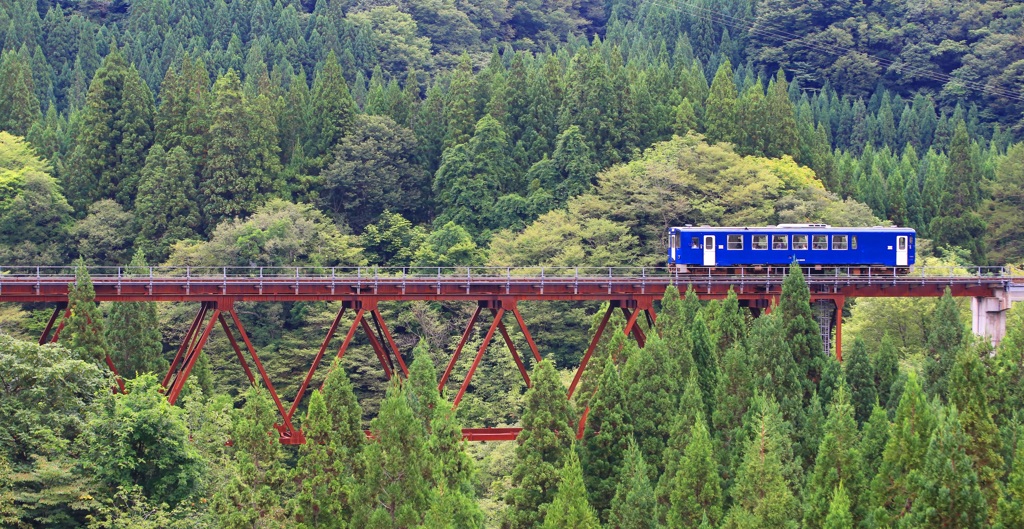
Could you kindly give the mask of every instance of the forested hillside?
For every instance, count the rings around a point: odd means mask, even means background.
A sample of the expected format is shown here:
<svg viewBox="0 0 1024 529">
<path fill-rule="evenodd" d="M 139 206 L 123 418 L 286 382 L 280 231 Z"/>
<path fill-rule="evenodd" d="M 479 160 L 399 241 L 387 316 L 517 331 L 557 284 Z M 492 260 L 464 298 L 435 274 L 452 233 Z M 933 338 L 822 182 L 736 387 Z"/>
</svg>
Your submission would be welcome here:
<svg viewBox="0 0 1024 529">
<path fill-rule="evenodd" d="M 146 266 L 567 266 L 661 266 L 667 227 L 686 224 L 749 225 L 814 222 L 858 227 L 893 223 L 919 231 L 918 263 L 948 266 L 1021 264 L 1024 256 L 1024 6 L 1010 1 L 889 0 L 402 0 L 142 0 L 0 1 L 0 267 L 78 264 L 73 316 L 57 345 L 34 346 L 52 307 L 6 304 L 0 311 L 0 528 L 415 527 L 813 528 L 1024 527 L 1024 416 L 1024 311 L 1013 309 L 1007 337 L 996 351 L 972 338 L 963 325 L 966 306 L 952 299 L 849 302 L 843 365 L 824 354 L 804 283 L 794 273 L 778 310 L 754 320 L 734 299 L 701 304 L 693 294 L 669 292 L 644 348 L 608 332 L 572 401 L 563 386 L 597 326 L 601 308 L 593 303 L 524 304 L 522 312 L 546 361 L 532 366 L 530 391 L 501 343 L 488 352 L 456 412 L 432 389 L 475 305 L 435 302 L 380 306 L 413 373 L 401 384 L 384 381 L 369 343 L 359 337 L 335 369 L 322 368 L 297 417 L 309 443 L 282 448 L 276 440 L 274 404 L 262 388 L 251 388 L 226 338 L 213 333 L 177 406 L 168 405 L 158 384 L 196 311 L 187 303 L 94 304 L 85 266 L 120 266 L 125 274 L 146 274 Z M 280 394 L 293 397 L 338 308 L 321 303 L 238 303 L 238 311 Z M 459 427 L 522 425 L 519 442 L 464 445 Z M 106 354 L 125 376 L 128 393 L 112 393 Z M 447 386 L 458 388 L 473 356 L 462 355 Z M 580 414 L 589 407 L 585 436 L 573 443 Z M 466 347 L 480 347 L 484 330 L 477 330 Z"/>
</svg>

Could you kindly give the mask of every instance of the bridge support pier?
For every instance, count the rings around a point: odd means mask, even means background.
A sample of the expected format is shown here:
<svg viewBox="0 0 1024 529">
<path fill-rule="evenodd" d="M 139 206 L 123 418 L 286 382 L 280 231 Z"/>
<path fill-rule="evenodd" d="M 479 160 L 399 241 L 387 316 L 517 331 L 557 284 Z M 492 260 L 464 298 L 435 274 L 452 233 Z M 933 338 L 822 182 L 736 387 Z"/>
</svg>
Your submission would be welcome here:
<svg viewBox="0 0 1024 529">
<path fill-rule="evenodd" d="M 988 338 L 994 346 L 998 346 L 1005 335 L 1006 331 L 1007 312 L 1014 302 L 1024 302 L 1024 288 L 1011 288 L 1007 290 L 998 290 L 993 292 L 994 296 L 984 297 L 971 297 L 972 330 L 975 335 Z"/>
</svg>

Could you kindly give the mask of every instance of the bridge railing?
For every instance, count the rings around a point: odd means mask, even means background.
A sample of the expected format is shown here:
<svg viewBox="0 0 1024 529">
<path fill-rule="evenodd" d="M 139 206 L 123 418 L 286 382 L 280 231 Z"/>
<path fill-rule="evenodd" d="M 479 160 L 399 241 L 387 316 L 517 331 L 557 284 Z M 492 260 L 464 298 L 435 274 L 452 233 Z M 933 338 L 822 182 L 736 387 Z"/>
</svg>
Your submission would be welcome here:
<svg viewBox="0 0 1024 529">
<path fill-rule="evenodd" d="M 184 278 L 198 280 L 261 279 L 270 280 L 312 280 L 323 279 L 367 281 L 403 279 L 408 280 L 465 279 L 469 281 L 505 280 L 531 278 L 539 280 L 563 281 L 570 278 L 590 280 L 617 279 L 633 279 L 680 283 L 703 281 L 738 281 L 779 280 L 789 274 L 789 267 L 728 267 L 728 274 L 717 270 L 683 273 L 663 267 L 558 267 L 536 266 L 512 267 L 302 267 L 156 266 L 139 268 L 106 266 L 91 266 L 86 268 L 93 280 L 133 278 Z M 853 267 L 801 267 L 809 281 L 868 279 L 874 278 L 901 281 L 927 281 L 932 278 L 969 277 L 1000 279 L 1024 277 L 1024 270 L 1013 267 L 993 266 L 987 267 L 919 266 L 904 274 L 890 268 L 883 272 Z M 75 266 L 0 266 L 0 280 L 74 280 Z"/>
</svg>

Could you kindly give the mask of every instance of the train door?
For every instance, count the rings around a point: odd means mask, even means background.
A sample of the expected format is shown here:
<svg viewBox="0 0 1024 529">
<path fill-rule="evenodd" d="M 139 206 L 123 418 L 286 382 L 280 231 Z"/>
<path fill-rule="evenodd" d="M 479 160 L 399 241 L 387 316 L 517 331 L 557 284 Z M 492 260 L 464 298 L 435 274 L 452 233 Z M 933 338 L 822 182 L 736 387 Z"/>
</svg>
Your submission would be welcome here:
<svg viewBox="0 0 1024 529">
<path fill-rule="evenodd" d="M 706 235 L 702 238 L 704 239 L 703 252 L 703 266 L 716 266 L 716 256 L 715 235 Z"/>
<path fill-rule="evenodd" d="M 897 236 L 896 253 L 896 266 L 908 266 L 908 236 Z"/>
</svg>

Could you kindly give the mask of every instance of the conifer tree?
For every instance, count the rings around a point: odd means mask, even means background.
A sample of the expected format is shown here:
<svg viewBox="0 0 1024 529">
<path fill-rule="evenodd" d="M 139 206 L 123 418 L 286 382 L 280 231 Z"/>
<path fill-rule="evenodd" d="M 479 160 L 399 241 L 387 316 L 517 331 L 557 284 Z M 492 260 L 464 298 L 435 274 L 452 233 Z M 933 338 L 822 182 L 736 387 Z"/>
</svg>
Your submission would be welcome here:
<svg viewBox="0 0 1024 529">
<path fill-rule="evenodd" d="M 587 501 L 587 492 L 584 486 L 580 462 L 574 450 L 570 448 L 565 459 L 565 463 L 560 472 L 558 490 L 551 503 L 546 510 L 542 529 L 561 529 L 571 527 L 581 529 L 599 529 L 600 525 L 597 515 Z"/>
<path fill-rule="evenodd" d="M 866 346 L 861 339 L 856 338 L 853 343 L 844 363 L 845 371 L 845 378 L 849 387 L 849 397 L 852 403 L 857 423 L 861 424 L 867 421 L 874 406 L 878 399 L 876 393 L 875 376 L 871 362 L 866 350 Z"/>
<path fill-rule="evenodd" d="M 681 468 L 687 447 L 692 437 L 695 422 L 707 424 L 703 411 L 704 404 L 702 398 L 696 368 L 692 368 L 676 413 L 673 417 L 669 438 L 662 456 L 664 470 L 658 479 L 655 494 L 657 505 L 657 514 L 659 523 L 663 524 L 667 523 L 667 518 L 671 505 L 671 496 L 676 484 L 676 477 Z"/>
<path fill-rule="evenodd" d="M 122 377 L 133 378 L 138 374 L 147 373 L 160 373 L 166 369 L 167 361 L 162 357 L 163 347 L 155 302 L 123 302 L 112 304 L 108 317 L 106 338 L 113 361 Z M 147 267 L 144 254 L 137 250 L 127 271 L 129 275 L 142 276 L 147 274 Z"/>
<path fill-rule="evenodd" d="M 765 100 L 765 116 L 768 127 L 766 131 L 764 155 L 771 158 L 777 158 L 787 154 L 795 157 L 797 153 L 797 126 L 793 104 L 788 95 L 788 87 L 784 71 L 780 68 L 777 73 L 776 78 L 769 84 L 767 96 Z M 803 164 L 809 161 L 803 159 Z"/>
<path fill-rule="evenodd" d="M 862 426 L 860 443 L 858 447 L 862 460 L 862 468 L 865 474 L 864 480 L 865 488 L 870 482 L 874 469 L 878 469 L 889 437 L 890 426 L 886 409 L 876 404 L 868 421 Z M 866 501 L 871 498 L 865 489 L 859 496 Z"/>
<path fill-rule="evenodd" d="M 768 412 L 761 412 L 752 423 L 755 435 L 747 444 L 742 462 L 737 470 L 737 477 L 730 493 L 733 503 L 723 526 L 729 528 L 759 527 L 764 528 L 793 528 L 797 527 L 798 506 L 792 491 L 792 484 L 788 482 L 780 452 L 785 441 L 784 435 L 776 429 L 776 424 Z"/>
<path fill-rule="evenodd" d="M 614 498 L 611 503 L 609 519 L 607 525 L 613 527 L 623 529 L 653 529 L 658 527 L 657 520 L 651 516 L 656 507 L 654 493 L 649 476 L 650 472 L 635 441 L 631 436 L 625 453 Z"/>
<path fill-rule="evenodd" d="M 777 310 L 755 319 L 748 337 L 747 351 L 751 358 L 755 387 L 764 395 L 771 396 L 781 410 L 785 420 L 796 426 L 803 423 L 805 410 L 802 401 L 803 395 L 801 381 L 803 374 L 795 360 L 786 337 L 784 323 L 781 312 Z M 816 442 L 813 447 L 806 447 L 812 450 L 817 448 Z"/>
<path fill-rule="evenodd" d="M 899 377 L 899 360 L 895 342 L 887 331 L 883 336 L 873 363 L 879 404 L 886 408 L 892 396 L 893 386 Z M 892 409 L 898 403 L 893 402 Z"/>
<path fill-rule="evenodd" d="M 712 422 L 715 432 L 716 450 L 719 455 L 727 490 L 735 475 L 732 469 L 732 461 L 740 459 L 736 455 L 742 450 L 745 439 L 743 424 L 743 420 L 755 391 L 754 373 L 745 348 L 742 344 L 734 344 L 725 354 L 722 363 L 722 372 L 716 392 L 716 405 Z"/>
<path fill-rule="evenodd" d="M 223 219 L 237 216 L 244 217 L 255 211 L 275 188 L 280 171 L 279 148 L 276 142 L 277 128 L 264 96 L 249 98 L 242 93 L 240 80 L 235 70 L 230 70 L 214 84 L 207 162 L 198 188 L 204 205 L 204 219 L 208 233 Z"/>
<path fill-rule="evenodd" d="M 871 505 L 875 510 L 868 515 L 873 524 L 880 527 L 893 524 L 905 514 L 906 506 L 913 496 L 912 485 L 910 481 L 911 474 L 921 471 L 935 422 L 934 411 L 927 401 L 918 381 L 916 374 L 910 373 L 897 410 L 894 423 L 891 427 L 889 437 L 878 466 L 878 470 L 871 483 Z"/>
<path fill-rule="evenodd" d="M 820 330 L 811 310 L 809 288 L 798 263 L 794 261 L 790 266 L 787 276 L 783 283 L 779 309 L 785 325 L 785 337 L 799 370 L 801 383 L 804 389 L 803 403 L 809 402 L 811 393 L 816 389 L 821 376 L 821 358 L 823 354 Z"/>
<path fill-rule="evenodd" d="M 352 473 L 356 467 L 357 459 L 364 447 L 366 437 L 362 427 L 362 410 L 356 398 L 351 380 L 339 360 L 335 360 L 323 382 L 321 389 L 331 420 L 331 441 L 335 453 L 334 457 L 342 462 L 347 472 Z"/>
<path fill-rule="evenodd" d="M 692 355 L 694 364 L 697 370 L 699 383 L 704 403 L 703 415 L 711 418 L 714 408 L 715 391 L 718 385 L 719 373 L 718 358 L 714 351 L 704 317 L 702 313 L 698 313 L 690 329 L 690 342 L 692 346 Z"/>
<path fill-rule="evenodd" d="M 597 392 L 591 402 L 582 444 L 578 447 L 590 504 L 603 520 L 607 522 L 612 499 L 615 494 L 624 455 L 632 438 L 632 428 L 625 410 L 625 396 L 616 366 L 613 362 L 607 362 Z"/>
<path fill-rule="evenodd" d="M 455 411 L 448 403 L 440 401 L 431 423 L 431 433 L 427 443 L 427 449 L 433 458 L 432 479 L 436 488 L 436 497 L 430 511 L 435 511 L 434 505 L 440 505 L 443 509 L 445 517 L 450 519 L 448 527 L 482 528 L 484 524 L 484 514 L 476 500 L 473 479 L 474 468 L 472 460 L 466 452 L 466 443 L 462 437 L 462 429 L 455 416 Z M 427 519 L 432 514 L 428 512 Z"/>
<path fill-rule="evenodd" d="M 678 470 L 674 477 L 667 520 L 671 527 L 691 527 L 699 524 L 705 517 L 710 524 L 716 525 L 721 521 L 723 514 L 723 495 L 717 462 L 714 457 L 711 439 L 702 417 L 698 416 L 694 422 L 691 434 Z"/>
<path fill-rule="evenodd" d="M 903 527 L 936 527 L 979 528 L 987 526 L 987 510 L 984 497 L 978 483 L 978 479 L 968 454 L 970 440 L 961 427 L 956 407 L 952 405 L 939 410 L 935 428 L 931 436 L 921 469 L 910 476 L 912 505 L 905 519 L 900 521 Z"/>
<path fill-rule="evenodd" d="M 271 526 L 284 522 L 287 514 L 282 501 L 289 492 L 286 488 L 287 478 L 282 459 L 281 446 L 276 436 L 271 434 L 277 413 L 268 391 L 258 385 L 253 385 L 245 392 L 245 404 L 234 420 L 231 435 L 234 447 L 234 461 L 237 471 L 214 495 L 211 508 L 217 518 L 218 526 L 230 529 L 250 528 L 260 524 Z"/>
<path fill-rule="evenodd" d="M 438 384 L 436 370 L 431 357 L 427 340 L 421 338 L 413 350 L 413 360 L 409 368 L 409 376 L 406 394 L 414 414 L 423 424 L 425 431 L 430 432 L 435 410 L 437 409 L 442 400 L 437 389 Z"/>
<path fill-rule="evenodd" d="M 719 311 L 711 324 L 711 332 L 716 349 L 716 356 L 720 361 L 730 347 L 745 340 L 747 329 L 746 317 L 743 310 L 739 305 L 738 297 L 734 289 L 730 287 L 727 297 L 722 303 Z"/>
<path fill-rule="evenodd" d="M 555 141 L 555 149 L 552 155 L 552 160 L 559 171 L 561 178 L 554 193 L 561 202 L 573 197 L 589 191 L 600 167 L 596 162 L 592 148 L 583 135 L 578 126 L 573 125 L 558 135 Z"/>
<path fill-rule="evenodd" d="M 1004 474 L 1004 462 L 1001 455 L 1002 445 L 999 429 L 993 419 L 990 404 L 990 382 L 984 365 L 975 350 L 966 347 L 961 349 L 949 374 L 949 402 L 956 407 L 960 423 L 969 440 L 966 450 L 975 471 L 990 514 L 987 519 L 991 520 L 995 515 L 999 500 L 1002 496 L 1001 479 Z M 989 351 L 987 345 L 979 352 L 987 356 Z"/>
<path fill-rule="evenodd" d="M 677 372 L 689 374 L 693 364 L 690 339 L 690 326 L 692 320 L 688 321 L 688 308 L 685 300 L 681 296 L 675 285 L 668 285 L 662 300 L 662 307 L 656 324 L 660 335 L 667 345 Z"/>
<path fill-rule="evenodd" d="M 133 66 L 129 66 L 122 52 L 118 50 L 108 55 L 92 80 L 76 137 L 76 146 L 70 160 L 69 201 L 76 210 L 83 213 L 92 202 L 105 198 L 116 198 L 122 206 L 131 207 L 138 183 L 135 178 L 144 165 L 146 154 L 153 140 L 153 122 L 154 106 L 152 94 Z"/>
<path fill-rule="evenodd" d="M 672 416 L 676 407 L 678 390 L 675 374 L 671 369 L 671 362 L 666 343 L 653 332 L 648 338 L 644 348 L 636 350 L 629 356 L 622 370 L 622 379 L 625 387 L 626 403 L 626 411 L 631 419 L 634 435 L 649 465 L 657 470 L 657 475 L 663 471 L 662 453 L 669 436 L 671 424 L 664 418 Z"/>
<path fill-rule="evenodd" d="M 306 139 L 304 153 L 312 162 L 314 170 L 318 172 L 329 165 L 333 158 L 333 149 L 339 139 L 351 131 L 357 110 L 335 54 L 333 50 L 328 53 L 322 68 L 315 78 L 310 96 L 309 109 L 310 122 L 309 135 Z"/>
<path fill-rule="evenodd" d="M 299 447 L 299 457 L 293 474 L 299 488 L 290 505 L 296 520 L 302 528 L 334 527 L 343 524 L 351 514 L 347 496 L 352 483 L 351 475 L 347 471 L 343 454 L 338 454 L 333 425 L 322 392 L 316 389 L 309 399 L 308 411 L 302 427 L 307 442 Z"/>
<path fill-rule="evenodd" d="M 817 454 L 814 469 L 808 480 L 803 498 L 804 502 L 804 512 L 803 525 L 809 528 L 824 527 L 830 513 L 831 497 L 833 491 L 845 483 L 854 496 L 847 498 L 847 510 L 856 514 L 859 510 L 857 498 L 864 484 L 862 469 L 862 458 L 858 448 L 860 442 L 856 421 L 854 420 L 855 410 L 850 401 L 850 396 L 844 385 L 841 385 L 831 403 L 823 438 Z M 859 521 L 862 516 L 854 516 Z"/>
<path fill-rule="evenodd" d="M 25 62 L 19 54 L 12 50 L 3 53 L 0 59 L 0 130 L 5 130 L 20 136 L 26 135 L 32 125 L 40 116 L 40 105 L 36 94 L 30 65 Z"/>
<path fill-rule="evenodd" d="M 971 142 L 966 125 L 962 120 L 957 123 L 948 151 L 949 165 L 941 194 L 939 215 L 931 220 L 929 231 L 937 246 L 960 246 L 970 251 L 973 262 L 983 263 L 984 253 L 982 237 L 987 224 L 975 210 L 981 198 L 981 183 L 984 178 L 971 152 Z"/>
<path fill-rule="evenodd" d="M 210 125 L 209 109 L 211 102 L 209 74 L 202 59 L 193 59 L 187 53 L 182 60 L 179 70 L 172 67 L 168 69 L 160 88 L 160 105 L 155 116 L 154 142 L 161 145 L 165 151 L 170 152 L 180 145 L 190 157 L 190 165 L 195 168 L 201 164 Z"/>
<path fill-rule="evenodd" d="M 1018 438 L 1016 450 L 1013 460 L 1014 464 L 1007 481 L 1007 495 L 999 500 L 998 509 L 998 523 L 1005 529 L 1024 526 L 1024 440 Z"/>
<path fill-rule="evenodd" d="M 426 434 L 420 421 L 415 417 L 400 382 L 393 382 L 389 387 L 377 417 L 369 424 L 373 440 L 365 444 L 359 459 L 360 476 L 358 485 L 353 489 L 353 514 L 351 524 L 357 527 L 390 528 L 397 529 L 421 524 L 424 515 L 435 500 L 434 491 L 430 479 L 434 458 L 427 448 Z"/>
<path fill-rule="evenodd" d="M 955 362 L 957 354 L 964 341 L 964 327 L 959 316 L 959 311 L 948 287 L 938 302 L 929 322 L 926 344 L 926 354 L 924 366 L 925 386 L 929 396 L 945 399 L 948 393 L 948 375 Z"/>
<path fill-rule="evenodd" d="M 823 525 L 823 529 L 852 529 L 856 526 L 850 509 L 850 499 L 841 481 L 835 489 L 830 502 L 828 513 Z"/>
<path fill-rule="evenodd" d="M 468 142 L 473 133 L 474 127 L 477 123 L 476 114 L 477 103 L 475 99 L 476 90 L 476 81 L 472 72 L 472 65 L 468 54 L 464 53 L 460 59 L 457 68 L 452 72 L 444 106 L 444 118 L 447 125 L 443 144 L 445 149 Z"/>
<path fill-rule="evenodd" d="M 135 203 L 136 218 L 140 225 L 136 245 L 153 256 L 159 262 L 166 258 L 171 244 L 179 240 L 195 237 L 200 224 L 200 210 L 195 201 L 197 192 L 194 167 L 190 157 L 180 145 L 167 153 L 159 143 L 150 149 L 145 166 L 140 174 L 139 188 Z"/>
<path fill-rule="evenodd" d="M 1010 424 L 1016 414 L 1024 408 L 1024 392 L 1019 391 L 1020 387 L 1024 386 L 1024 305 L 1017 304 L 1009 310 L 1006 317 L 1007 331 L 1003 339 L 1000 343 L 994 359 L 995 367 L 995 377 L 994 394 L 996 402 L 993 408 L 993 414 L 996 419 L 997 424 L 1004 425 Z"/>
<path fill-rule="evenodd" d="M 95 293 L 89 273 L 83 260 L 79 259 L 76 264 L 76 281 L 68 286 L 68 309 L 70 313 L 63 334 L 69 338 L 68 348 L 82 359 L 87 360 L 100 361 L 108 356 L 110 349 L 107 341 L 103 321 L 95 301 Z"/>
<path fill-rule="evenodd" d="M 731 142 L 735 143 L 738 139 L 738 132 L 736 128 L 736 109 L 738 102 L 738 92 L 733 80 L 733 74 L 731 62 L 727 59 L 720 64 L 712 82 L 705 104 L 704 126 L 708 142 Z"/>
<path fill-rule="evenodd" d="M 565 396 L 565 390 L 551 361 L 537 363 L 531 378 L 533 386 L 526 392 L 521 424 L 523 429 L 517 438 L 516 463 L 512 473 L 513 488 L 506 494 L 505 501 L 508 505 L 501 527 L 511 529 L 538 527 L 545 518 L 545 514 L 559 487 L 561 467 L 568 458 L 578 459 L 571 451 L 575 432 L 572 425 L 569 404 Z M 582 489 L 582 476 L 579 485 Z"/>
</svg>

